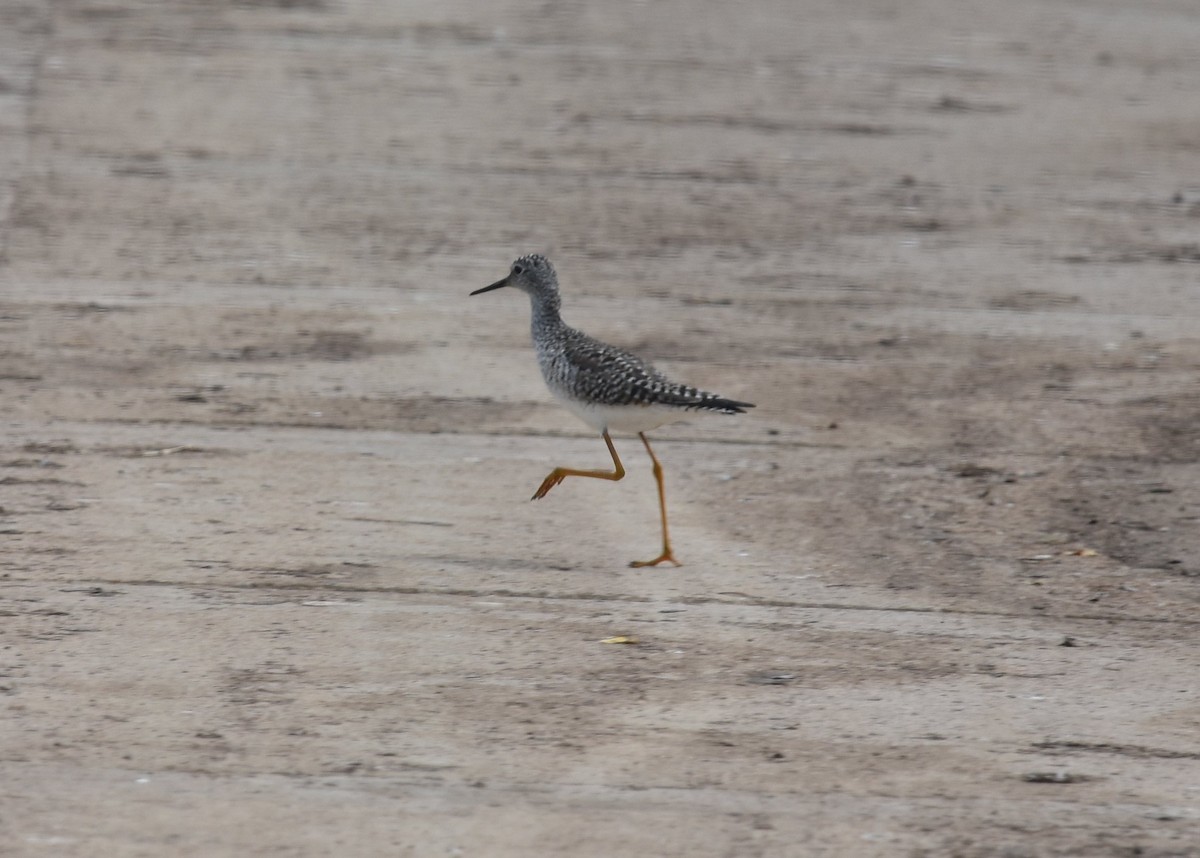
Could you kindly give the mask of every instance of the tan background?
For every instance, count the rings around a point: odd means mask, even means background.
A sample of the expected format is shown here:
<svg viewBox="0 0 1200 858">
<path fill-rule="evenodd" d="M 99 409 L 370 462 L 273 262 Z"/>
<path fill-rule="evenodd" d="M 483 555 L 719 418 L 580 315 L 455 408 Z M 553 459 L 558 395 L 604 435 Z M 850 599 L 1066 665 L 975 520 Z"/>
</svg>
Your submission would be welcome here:
<svg viewBox="0 0 1200 858">
<path fill-rule="evenodd" d="M 424 856 L 1184 856 L 1200 844 L 1199 612 L 1200 10 L 1192 0 L 704 2 L 13 2 L 0 2 L 0 508 L 0 853 L 24 856 L 401 855 Z M 552 466 L 603 467 L 604 445 L 549 400 L 531 358 L 526 300 L 506 292 L 466 298 L 531 250 L 551 254 L 562 276 L 568 320 L 650 357 L 680 379 L 760 404 L 752 416 L 698 419 L 657 432 L 682 569 L 628 570 L 657 547 L 656 505 L 648 464 L 636 441 L 618 440 L 631 474 L 622 484 L 570 481 L 536 505 L 526 500 Z"/>
</svg>

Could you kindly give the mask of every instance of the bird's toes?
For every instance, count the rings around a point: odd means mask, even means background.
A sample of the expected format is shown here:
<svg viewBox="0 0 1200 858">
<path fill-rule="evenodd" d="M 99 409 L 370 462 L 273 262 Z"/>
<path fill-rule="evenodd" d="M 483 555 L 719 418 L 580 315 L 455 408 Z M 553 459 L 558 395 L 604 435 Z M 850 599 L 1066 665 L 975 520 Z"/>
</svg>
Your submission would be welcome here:
<svg viewBox="0 0 1200 858">
<path fill-rule="evenodd" d="M 672 553 L 667 552 L 652 560 L 648 561 L 633 561 L 628 565 L 632 568 L 636 568 L 655 567 L 663 563 L 669 563 L 676 567 L 683 566 L 680 562 L 675 559 Z"/>
<path fill-rule="evenodd" d="M 562 482 L 564 478 L 562 475 L 552 474 L 545 479 L 539 488 L 532 497 L 531 500 L 535 500 L 543 498 L 553 488 Z"/>
</svg>

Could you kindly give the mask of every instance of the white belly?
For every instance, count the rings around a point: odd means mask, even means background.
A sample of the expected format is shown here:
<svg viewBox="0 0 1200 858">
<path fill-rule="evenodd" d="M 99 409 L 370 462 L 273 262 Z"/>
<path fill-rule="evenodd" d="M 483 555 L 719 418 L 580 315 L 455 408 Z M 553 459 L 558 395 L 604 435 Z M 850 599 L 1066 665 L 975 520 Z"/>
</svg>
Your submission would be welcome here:
<svg viewBox="0 0 1200 858">
<path fill-rule="evenodd" d="M 586 404 L 557 395 L 557 399 L 573 413 L 590 426 L 600 432 L 604 431 L 630 433 L 646 432 L 666 424 L 684 419 L 687 415 L 686 411 L 679 408 L 656 405 L 603 406 Z"/>
</svg>

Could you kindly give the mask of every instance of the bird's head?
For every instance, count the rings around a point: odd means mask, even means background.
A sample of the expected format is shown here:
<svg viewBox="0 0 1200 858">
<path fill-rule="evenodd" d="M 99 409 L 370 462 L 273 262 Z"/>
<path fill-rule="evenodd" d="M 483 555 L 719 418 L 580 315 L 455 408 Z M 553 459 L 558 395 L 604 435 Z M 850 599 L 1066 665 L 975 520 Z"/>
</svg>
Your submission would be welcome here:
<svg viewBox="0 0 1200 858">
<path fill-rule="evenodd" d="M 513 262 L 508 275 L 503 279 L 470 293 L 476 295 L 508 286 L 513 287 L 529 295 L 535 299 L 547 299 L 557 296 L 558 286 L 555 270 L 547 258 L 539 254 L 532 254 L 521 257 Z"/>
</svg>

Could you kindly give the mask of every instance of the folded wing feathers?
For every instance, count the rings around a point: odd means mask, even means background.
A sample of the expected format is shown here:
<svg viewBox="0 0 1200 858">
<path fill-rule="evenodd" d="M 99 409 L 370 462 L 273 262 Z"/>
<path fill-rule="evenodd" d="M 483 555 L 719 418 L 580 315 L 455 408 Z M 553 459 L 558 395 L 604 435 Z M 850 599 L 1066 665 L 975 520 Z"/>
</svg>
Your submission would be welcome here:
<svg viewBox="0 0 1200 858">
<path fill-rule="evenodd" d="M 686 385 L 672 382 L 647 363 L 629 353 L 598 341 L 574 331 L 576 335 L 569 342 L 570 361 L 576 371 L 575 386 L 578 393 L 607 405 L 662 405 L 728 414 L 743 413 L 754 404 L 729 399 Z"/>
</svg>

